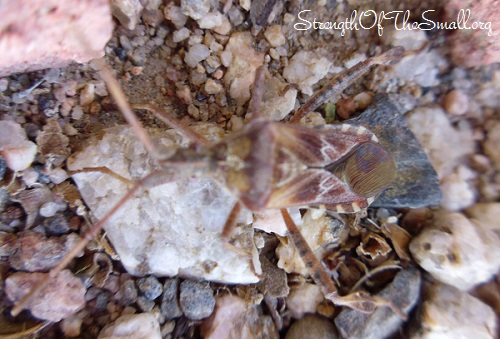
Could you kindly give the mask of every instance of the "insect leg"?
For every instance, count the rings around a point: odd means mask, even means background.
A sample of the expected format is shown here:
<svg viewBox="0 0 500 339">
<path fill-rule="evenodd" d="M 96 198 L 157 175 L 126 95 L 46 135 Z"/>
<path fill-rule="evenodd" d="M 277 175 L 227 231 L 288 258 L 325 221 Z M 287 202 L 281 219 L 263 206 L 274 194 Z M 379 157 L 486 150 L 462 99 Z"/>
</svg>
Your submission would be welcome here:
<svg viewBox="0 0 500 339">
<path fill-rule="evenodd" d="M 157 160 L 161 160 L 164 158 L 161 153 L 155 145 L 152 140 L 131 108 L 125 95 L 120 85 L 113 75 L 109 67 L 103 59 L 99 59 L 94 61 L 98 64 L 99 72 L 116 104 L 126 120 L 133 129 L 139 139 L 144 145 L 152 157 Z"/>
<path fill-rule="evenodd" d="M 75 246 L 55 267 L 51 269 L 48 275 L 44 279 L 40 281 L 15 305 L 11 311 L 12 316 L 17 316 L 30 302 L 47 284 L 50 280 L 58 275 L 85 247 L 89 242 L 94 239 L 103 227 L 123 206 L 130 198 L 140 190 L 155 182 L 160 178 L 165 175 L 165 171 L 156 171 L 151 173 L 136 183 L 130 190 L 99 222 L 95 224 L 85 233 L 80 241 Z"/>
<path fill-rule="evenodd" d="M 88 167 L 76 170 L 70 170 L 69 169 L 68 174 L 72 175 L 80 173 L 99 172 L 106 174 L 127 184 L 127 185 L 134 186 L 135 182 L 124 177 L 113 171 L 107 167 L 105 166 L 99 166 L 97 167 Z"/>
<path fill-rule="evenodd" d="M 251 115 L 251 119 L 254 120 L 258 119 L 260 116 L 260 111 L 263 98 L 264 83 L 267 72 L 266 66 L 260 66 L 256 72 L 255 78 L 252 90 L 252 96 L 251 100 L 249 104 L 249 112 Z"/>
<path fill-rule="evenodd" d="M 241 211 L 241 204 L 238 202 L 236 202 L 231 211 L 225 223 L 222 233 L 222 238 L 225 243 L 229 243 L 228 242 L 234 231 L 236 223 L 236 221 Z"/>
<path fill-rule="evenodd" d="M 313 111 L 335 94 L 339 94 L 363 75 L 373 66 L 378 64 L 389 65 L 398 61 L 404 56 L 404 48 L 399 46 L 398 46 L 378 56 L 369 58 L 344 71 L 335 77 L 319 91 L 314 94 L 299 110 L 297 110 L 290 120 L 291 123 L 297 122 L 307 113 Z"/>
<path fill-rule="evenodd" d="M 322 292 L 325 296 L 337 293 L 337 289 L 330 277 L 325 270 L 318 258 L 316 257 L 297 227 L 286 209 L 281 209 L 281 213 L 288 230 L 291 239 L 298 251 L 310 275 L 314 281 L 320 288 Z"/>
<path fill-rule="evenodd" d="M 291 238 L 312 278 L 315 283 L 319 286 L 325 298 L 331 301 L 336 305 L 349 307 L 366 313 L 370 313 L 380 306 L 386 306 L 390 308 L 403 319 L 407 318 L 405 314 L 396 306 L 390 301 L 380 297 L 372 296 L 365 292 L 357 292 L 344 296 L 340 296 L 332 280 L 325 270 L 320 261 L 316 257 L 293 221 L 286 209 L 280 209 Z"/>
<path fill-rule="evenodd" d="M 198 145 L 206 147 L 210 146 L 212 144 L 205 137 L 191 129 L 191 128 L 181 121 L 177 119 L 167 112 L 159 107 L 151 104 L 133 104 L 134 109 L 138 109 L 147 110 L 151 112 L 170 127 L 177 130 L 182 133 L 189 138 Z"/>
</svg>

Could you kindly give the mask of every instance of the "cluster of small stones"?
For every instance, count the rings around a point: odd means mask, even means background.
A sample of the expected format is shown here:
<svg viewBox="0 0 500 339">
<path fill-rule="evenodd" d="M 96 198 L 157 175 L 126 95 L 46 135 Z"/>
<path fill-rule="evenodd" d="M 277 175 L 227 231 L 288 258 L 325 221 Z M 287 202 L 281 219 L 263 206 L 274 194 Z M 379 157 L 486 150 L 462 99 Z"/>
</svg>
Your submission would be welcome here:
<svg viewBox="0 0 500 339">
<path fill-rule="evenodd" d="M 455 286 L 430 286 L 423 306 L 432 311 L 439 308 L 443 302 L 433 291 L 446 291 L 446 298 L 453 294 L 467 305 L 473 305 L 487 320 L 486 332 L 493 327 L 489 319 L 500 312 L 500 297 L 490 291 L 499 289 L 498 268 L 497 254 L 499 226 L 498 222 L 500 190 L 500 125 L 498 121 L 500 102 L 500 69 L 494 65 L 473 70 L 451 65 L 445 57 L 445 47 L 431 49 L 420 56 L 406 60 L 389 74 L 380 73 L 366 81 L 363 95 L 356 97 L 359 88 L 348 90 L 338 105 L 346 117 L 367 106 L 378 84 L 383 83 L 387 92 L 396 93 L 408 113 L 408 123 L 426 151 L 438 173 L 444 198 L 435 223 L 429 222 L 436 212 L 429 209 L 412 211 L 399 221 L 396 211 L 379 211 L 380 220 L 389 220 L 402 226 L 413 236 L 419 234 L 421 225 L 428 225 L 441 241 L 434 243 L 436 237 L 416 238 L 410 246 L 414 259 L 438 281 Z M 0 107 L 2 128 L 7 132 L 0 132 L 0 241 L 1 271 L 12 269 L 32 271 L 45 270 L 59 260 L 75 242 L 73 231 L 86 228 L 84 205 L 64 166 L 65 160 L 85 136 L 113 122 L 118 115 L 104 112 L 112 107 L 105 85 L 89 65 L 14 75 L 0 79 Z M 226 53 L 230 39 L 237 32 L 251 29 L 251 36 L 262 37 L 255 48 L 262 53 L 262 60 L 256 57 L 252 69 L 265 63 L 273 74 L 280 74 L 296 57 L 297 67 L 309 67 L 306 61 L 313 58 L 328 72 L 337 72 L 366 57 L 368 48 L 362 32 L 352 41 L 361 48 L 345 65 L 335 66 L 322 59 L 335 48 L 318 48 L 316 52 L 300 56 L 298 51 L 316 47 L 312 33 L 301 35 L 292 30 L 295 17 L 284 10 L 273 24 L 259 30 L 250 19 L 250 1 L 239 1 L 226 10 L 222 4 L 215 5 L 208 1 L 198 0 L 163 5 L 155 1 L 131 1 L 136 5 L 130 10 L 113 11 L 121 25 L 106 48 L 108 57 L 132 102 L 152 101 L 168 107 L 187 121 L 213 121 L 231 130 L 241 129 L 248 99 L 245 89 L 234 88 L 226 76 L 233 56 Z M 201 320 L 213 315 L 204 324 L 204 335 L 216 337 L 225 330 L 212 326 L 225 306 L 262 324 L 262 328 L 246 327 L 277 335 L 269 318 L 260 318 L 256 309 L 265 296 L 252 287 L 229 287 L 177 278 L 131 277 L 115 263 L 109 265 L 107 259 L 99 258 L 109 267 L 105 279 L 94 272 L 83 273 L 86 307 L 48 330 L 47 335 L 97 337 L 103 328 L 102 336 L 109 335 L 118 324 L 151 323 L 149 337 L 190 336 L 199 335 Z M 328 317 L 334 313 L 332 306 L 325 304 L 316 285 L 297 283 L 285 302 L 296 318 L 314 312 Z M 489 235 L 490 242 L 468 261 L 458 261 L 447 252 L 449 244 L 464 244 L 464 233 L 450 233 L 449 221 L 458 229 L 466 229 L 479 240 Z M 383 43 L 387 46 L 405 45 L 408 50 L 417 50 L 429 41 L 422 31 L 385 33 Z M 19 250 L 21 244 L 36 244 L 45 234 L 51 239 L 50 247 L 27 268 L 24 263 L 30 254 Z M 319 333 L 331 333 L 332 323 L 320 318 L 305 322 L 296 321 L 286 337 L 302 337 L 305 329 L 297 330 L 314 322 Z M 312 70 L 310 76 L 299 79 L 301 93 L 310 94 L 315 75 Z M 107 250 L 106 257 L 114 255 L 105 242 L 94 242 L 88 250 Z M 229 289 L 240 298 L 215 297 L 215 293 Z M 422 319 L 421 330 L 432 332 L 432 319 Z M 444 257 L 450 273 L 433 269 Z M 314 33 L 334 46 L 336 40 L 326 33 Z M 0 296 L 3 309 L 11 306 L 2 289 Z M 468 262 L 481 263 L 481 269 L 466 266 Z M 288 314 L 284 319 L 284 329 L 293 321 Z M 464 254 L 476 253 L 475 249 L 464 247 Z M 344 61 L 344 51 L 333 54 Z M 72 269 L 76 271 L 85 264 L 77 263 Z M 293 107 L 299 105 L 294 98 L 289 99 Z M 469 295 L 481 298 L 489 307 Z M 290 286 L 296 277 L 290 274 Z M 15 234 L 25 228 L 31 231 Z"/>
</svg>

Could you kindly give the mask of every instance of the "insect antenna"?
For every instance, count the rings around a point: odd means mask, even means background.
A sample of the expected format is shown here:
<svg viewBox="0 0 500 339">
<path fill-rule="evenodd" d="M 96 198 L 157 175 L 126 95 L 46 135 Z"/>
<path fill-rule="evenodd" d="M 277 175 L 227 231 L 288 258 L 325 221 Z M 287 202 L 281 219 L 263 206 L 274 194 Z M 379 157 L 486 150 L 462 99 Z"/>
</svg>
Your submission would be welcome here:
<svg viewBox="0 0 500 339">
<path fill-rule="evenodd" d="M 289 121 L 296 124 L 306 113 L 313 111 L 334 95 L 342 93 L 345 89 L 353 83 L 369 70 L 373 65 L 390 65 L 399 61 L 404 55 L 405 51 L 403 47 L 398 46 L 378 56 L 369 58 L 344 71 L 333 78 L 330 82 L 317 92 L 302 106 L 295 113 Z"/>
</svg>

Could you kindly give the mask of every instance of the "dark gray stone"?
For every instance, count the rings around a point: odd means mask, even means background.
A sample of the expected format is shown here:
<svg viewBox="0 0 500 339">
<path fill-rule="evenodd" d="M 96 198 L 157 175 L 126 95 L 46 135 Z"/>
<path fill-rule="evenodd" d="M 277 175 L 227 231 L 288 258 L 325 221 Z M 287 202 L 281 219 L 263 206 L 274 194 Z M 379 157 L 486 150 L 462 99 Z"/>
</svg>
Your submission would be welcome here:
<svg viewBox="0 0 500 339">
<path fill-rule="evenodd" d="M 144 296 L 150 300 L 154 300 L 160 296 L 162 294 L 163 290 L 161 283 L 159 282 L 157 278 L 153 276 L 150 276 L 146 278 L 142 278 L 137 281 L 137 285 L 139 289 Z"/>
<path fill-rule="evenodd" d="M 371 338 L 375 339 L 388 337 L 397 331 L 399 327 L 403 324 L 403 320 L 388 307 L 380 307 L 370 314 L 363 313 L 352 309 L 344 309 L 334 320 L 340 335 L 345 338 L 362 338 L 367 339 Z M 392 282 L 381 292 L 377 296 L 391 301 L 407 316 L 419 300 L 421 287 L 421 275 L 419 270 L 415 268 L 409 268 L 401 271 L 397 274 Z"/>
<path fill-rule="evenodd" d="M 180 305 L 186 317 L 192 320 L 201 320 L 211 315 L 215 306 L 215 300 L 213 292 L 208 283 L 199 282 L 188 280 L 182 282 L 180 288 Z"/>
<path fill-rule="evenodd" d="M 155 306 L 155 302 L 151 300 L 144 296 L 139 296 L 137 299 L 137 304 L 142 311 L 145 312 L 150 312 L 153 308 Z"/>
<path fill-rule="evenodd" d="M 137 289 L 133 280 L 129 278 L 128 278 L 121 280 L 120 287 L 114 298 L 118 301 L 121 305 L 126 306 L 130 305 L 136 302 L 138 297 L 138 293 Z"/>
<path fill-rule="evenodd" d="M 0 156 L 0 180 L 3 180 L 6 170 L 7 166 L 6 161 L 3 157 Z"/>
<path fill-rule="evenodd" d="M 178 298 L 179 280 L 175 278 L 173 279 L 167 279 L 163 286 L 163 293 L 161 301 L 160 311 L 165 320 L 171 320 L 179 317 L 183 314 L 179 304 Z"/>
<path fill-rule="evenodd" d="M 69 223 L 63 214 L 58 214 L 54 215 L 54 216 L 46 218 L 43 222 L 43 226 L 48 234 L 51 235 L 62 235 L 67 233 L 70 231 L 70 227 Z"/>
<path fill-rule="evenodd" d="M 403 115 L 404 111 L 399 104 L 385 95 L 378 94 L 371 106 L 358 117 L 349 121 L 351 124 L 364 126 L 376 134 L 380 141 L 394 156 L 397 164 L 398 174 L 396 181 L 391 189 L 387 190 L 375 200 L 372 206 L 376 207 L 397 208 L 419 208 L 439 205 L 442 197 L 437 174 L 428 159 L 426 154 L 413 134 L 408 128 Z"/>
<path fill-rule="evenodd" d="M 274 298 L 280 298 L 285 297 L 289 294 L 290 290 L 287 281 L 287 277 L 286 272 L 270 262 L 264 255 L 260 255 L 260 260 L 263 272 L 261 280 L 257 286 L 260 292 L 269 297 Z"/>
</svg>

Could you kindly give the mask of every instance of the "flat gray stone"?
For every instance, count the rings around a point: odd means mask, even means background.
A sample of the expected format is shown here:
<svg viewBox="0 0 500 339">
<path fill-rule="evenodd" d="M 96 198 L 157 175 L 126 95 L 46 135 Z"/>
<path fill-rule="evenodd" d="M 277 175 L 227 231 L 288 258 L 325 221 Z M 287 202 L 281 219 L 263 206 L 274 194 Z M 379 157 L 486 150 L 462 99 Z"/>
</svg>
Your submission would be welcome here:
<svg viewBox="0 0 500 339">
<path fill-rule="evenodd" d="M 403 320 L 388 307 L 380 307 L 370 314 L 363 313 L 352 309 L 345 309 L 336 317 L 335 322 L 340 335 L 345 338 L 361 338 L 366 339 L 371 338 L 375 339 L 388 337 L 395 332 L 403 324 Z M 408 315 L 419 300 L 421 287 L 421 274 L 419 270 L 415 268 L 411 268 L 400 271 L 395 277 L 388 287 L 381 291 L 377 296 L 390 300 L 407 315 Z"/>
<path fill-rule="evenodd" d="M 382 144 L 392 153 L 396 160 L 398 173 L 396 181 L 392 189 L 387 190 L 375 200 L 371 206 L 375 207 L 396 208 L 419 208 L 439 205 L 441 198 L 441 193 L 437 174 L 421 146 L 413 134 L 408 128 L 403 115 L 397 104 L 387 96 L 379 94 L 375 98 L 371 106 L 358 117 L 349 121 L 351 124 L 364 126 L 376 134 Z"/>
</svg>

